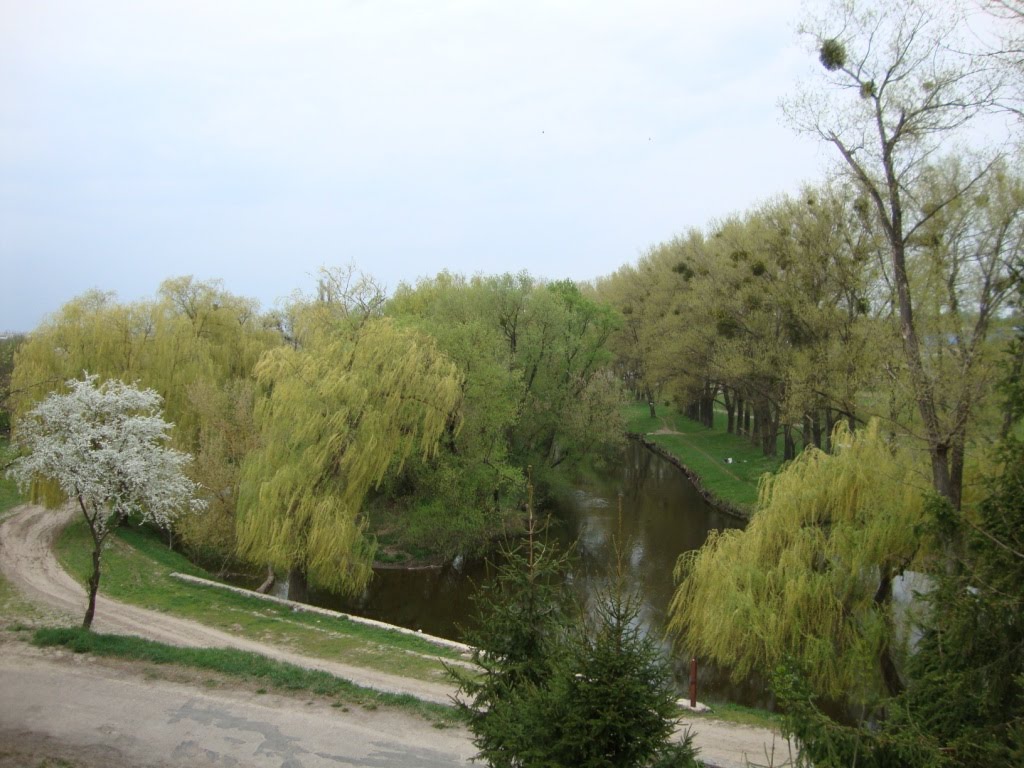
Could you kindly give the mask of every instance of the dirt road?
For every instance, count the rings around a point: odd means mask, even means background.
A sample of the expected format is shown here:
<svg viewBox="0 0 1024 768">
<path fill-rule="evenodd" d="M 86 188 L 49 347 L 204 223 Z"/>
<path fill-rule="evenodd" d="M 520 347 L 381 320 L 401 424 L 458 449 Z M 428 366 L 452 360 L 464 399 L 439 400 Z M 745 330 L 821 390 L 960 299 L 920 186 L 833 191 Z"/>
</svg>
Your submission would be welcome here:
<svg viewBox="0 0 1024 768">
<path fill-rule="evenodd" d="M 414 680 L 337 662 L 303 656 L 178 618 L 128 605 L 103 597 L 101 588 L 93 628 L 99 632 L 129 634 L 180 646 L 201 647 L 230 647 L 253 652 L 303 667 L 323 670 L 361 685 L 383 691 L 410 694 L 425 700 L 448 703 L 454 690 L 445 685 Z M 86 598 L 84 589 L 59 566 L 52 552 L 53 539 L 73 515 L 73 511 L 59 512 L 26 505 L 0 524 L 0 572 L 31 601 L 58 610 L 78 622 L 84 613 Z M 767 765 L 766 755 L 785 753 L 785 744 L 771 731 L 701 719 L 681 726 L 692 725 L 703 760 L 725 768 L 745 768 L 749 765 Z M 13 721 L 7 705 L 0 709 L 0 740 Z M 6 691 L 14 669 L 0 665 L 0 678 Z M 57 703 L 61 699 L 58 690 L 48 686 L 39 694 Z M 285 761 L 273 765 L 299 767 L 318 763 Z M 161 765 L 197 765 L 193 760 L 184 759 L 177 763 L 153 763 Z M 472 750 L 466 735 L 462 734 L 470 754 Z M 783 761 L 777 757 L 772 761 L 778 767 Z M 216 765 L 251 764 L 229 762 Z M 372 762 L 348 764 L 378 765 Z M 38 706 L 46 710 L 45 701 Z"/>
<path fill-rule="evenodd" d="M 100 633 L 128 634 L 183 647 L 229 647 L 261 654 L 274 659 L 304 667 L 322 670 L 364 686 L 387 692 L 410 694 L 424 700 L 448 704 L 452 690 L 449 686 L 406 678 L 351 665 L 303 656 L 193 622 L 118 602 L 104 597 L 101 587 L 92 629 Z M 0 572 L 30 600 L 58 609 L 79 621 L 85 610 L 86 596 L 84 588 L 60 567 L 52 552 L 54 538 L 73 515 L 73 511 L 61 512 L 26 506 L 0 525 Z"/>
<path fill-rule="evenodd" d="M 475 749 L 462 729 L 439 730 L 419 718 L 395 712 L 334 709 L 323 700 L 311 701 L 234 689 L 211 689 L 146 677 L 64 652 L 43 652 L 23 644 L 5 643 L 0 661 L 0 768 L 31 765 L 67 765 L 76 768 L 163 768 L 173 766 L 196 768 L 227 768 L 231 766 L 262 768 L 337 768 L 341 766 L 373 766 L 379 768 L 440 768 L 468 765 Z"/>
</svg>

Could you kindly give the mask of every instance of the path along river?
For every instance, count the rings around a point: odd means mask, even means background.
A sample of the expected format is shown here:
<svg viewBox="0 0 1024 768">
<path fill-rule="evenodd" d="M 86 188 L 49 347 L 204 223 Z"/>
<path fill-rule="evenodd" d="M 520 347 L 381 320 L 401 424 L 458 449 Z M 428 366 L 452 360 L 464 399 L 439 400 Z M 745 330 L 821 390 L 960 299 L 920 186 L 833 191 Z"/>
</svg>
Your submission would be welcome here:
<svg viewBox="0 0 1024 768">
<path fill-rule="evenodd" d="M 641 620 L 659 642 L 664 638 L 667 607 L 674 589 L 673 570 L 679 554 L 701 547 L 710 530 L 741 526 L 743 522 L 710 506 L 680 470 L 633 439 L 623 449 L 621 461 L 603 475 L 580 484 L 570 498 L 561 501 L 552 512 L 563 540 L 576 541 L 577 565 L 573 580 L 585 600 L 601 588 L 615 564 L 615 538 L 620 538 L 624 568 L 630 589 L 635 589 L 643 598 Z M 467 563 L 458 568 L 378 571 L 366 593 L 356 602 L 344 602 L 330 595 L 313 593 L 310 602 L 457 640 L 471 620 L 473 586 L 488 577 L 485 563 Z M 754 706 L 771 706 L 763 686 L 751 681 L 733 685 L 725 674 L 707 663 L 699 663 L 700 699 L 723 700 Z M 681 690 L 687 687 L 689 657 L 684 649 L 674 648 L 666 641 L 662 644 L 672 660 Z M 623 509 L 620 529 L 618 499 L 621 492 Z"/>
</svg>

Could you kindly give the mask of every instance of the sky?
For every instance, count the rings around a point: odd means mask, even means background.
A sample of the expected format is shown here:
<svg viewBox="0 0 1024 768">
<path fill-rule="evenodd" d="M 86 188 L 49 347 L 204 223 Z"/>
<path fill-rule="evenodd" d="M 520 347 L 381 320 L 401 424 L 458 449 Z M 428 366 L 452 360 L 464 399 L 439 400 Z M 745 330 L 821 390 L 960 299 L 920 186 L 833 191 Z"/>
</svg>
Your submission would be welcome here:
<svg viewBox="0 0 1024 768">
<path fill-rule="evenodd" d="M 29 331 L 64 302 L 92 288 L 115 292 L 123 302 L 151 298 L 163 279 L 183 275 L 222 280 L 226 289 L 272 308 L 296 290 L 312 290 L 319 266 L 355 266 L 389 288 L 446 270 L 466 275 L 526 271 L 539 278 L 591 280 L 633 262 L 652 245 L 823 178 L 829 151 L 785 126 L 778 104 L 808 67 L 808 55 L 796 37 L 800 0 L 650 0 L 612 1 L 372 0 L 123 0 L 0 0 L 0 331 Z"/>
</svg>

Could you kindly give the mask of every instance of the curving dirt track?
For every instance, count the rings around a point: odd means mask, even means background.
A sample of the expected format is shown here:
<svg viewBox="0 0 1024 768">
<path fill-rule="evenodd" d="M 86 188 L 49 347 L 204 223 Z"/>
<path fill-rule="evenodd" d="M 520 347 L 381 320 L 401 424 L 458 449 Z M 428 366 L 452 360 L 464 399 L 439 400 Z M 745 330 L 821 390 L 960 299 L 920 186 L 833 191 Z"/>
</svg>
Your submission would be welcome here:
<svg viewBox="0 0 1024 768">
<path fill-rule="evenodd" d="M 132 606 L 104 597 L 101 584 L 93 627 L 96 632 L 133 635 L 182 647 L 229 647 L 257 653 L 281 661 L 312 669 L 319 669 L 379 691 L 410 694 L 424 700 L 447 704 L 455 690 L 450 686 L 400 677 L 377 671 L 295 654 L 270 645 L 240 637 L 187 620 Z M 74 510 L 48 510 L 38 506 L 26 506 L 19 509 L 0 526 L 0 572 L 32 602 L 44 604 L 78 620 L 85 614 L 86 594 L 84 588 L 62 569 L 51 551 L 57 535 L 74 515 Z"/>
<path fill-rule="evenodd" d="M 323 670 L 361 685 L 381 691 L 410 694 L 421 699 L 448 704 L 455 690 L 449 686 L 400 677 L 377 671 L 295 654 L 273 646 L 246 639 L 193 622 L 118 602 L 104 597 L 101 586 L 93 627 L 98 632 L 134 635 L 170 644 L 191 647 L 230 647 L 253 652 L 303 667 Z M 85 613 L 86 599 L 85 589 L 62 569 L 52 552 L 52 545 L 57 535 L 74 515 L 74 509 L 57 511 L 35 506 L 24 506 L 14 511 L 0 526 L 0 572 L 34 604 L 46 606 L 78 622 Z M 788 752 L 785 741 L 772 731 L 703 719 L 680 723 L 681 729 L 692 726 L 702 761 L 723 768 L 746 768 L 750 766 L 787 764 Z"/>
</svg>

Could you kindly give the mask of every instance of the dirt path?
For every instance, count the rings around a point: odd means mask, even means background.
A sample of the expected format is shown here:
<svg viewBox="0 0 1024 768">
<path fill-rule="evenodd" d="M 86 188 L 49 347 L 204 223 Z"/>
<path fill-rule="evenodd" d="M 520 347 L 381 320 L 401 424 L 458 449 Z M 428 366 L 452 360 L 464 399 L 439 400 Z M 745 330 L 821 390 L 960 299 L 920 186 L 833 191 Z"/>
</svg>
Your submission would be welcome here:
<svg viewBox="0 0 1024 768">
<path fill-rule="evenodd" d="M 226 686 L 202 687 L 197 683 L 155 678 L 132 665 L 107 664 L 90 657 L 0 640 L 0 768 L 31 766 L 67 766 L 71 768 L 223 768 L 249 766 L 264 768 L 336 768 L 340 766 L 375 766 L 379 768 L 444 768 L 469 765 L 474 749 L 463 728 L 440 729 L 403 711 L 332 707 L 330 700 L 272 694 Z"/>
<path fill-rule="evenodd" d="M 454 690 L 450 686 L 400 677 L 373 670 L 301 655 L 214 629 L 197 623 L 129 605 L 103 597 L 101 587 L 93 629 L 99 632 L 134 635 L 174 645 L 192 647 L 232 647 L 311 669 L 319 669 L 364 686 L 387 692 L 406 693 L 428 701 L 449 703 Z M 84 588 L 62 569 L 52 553 L 52 542 L 73 515 L 73 510 L 59 512 L 35 506 L 26 506 L 17 510 L 0 525 L 0 573 L 31 601 L 55 609 L 77 623 L 84 613 L 86 598 Z M 681 723 L 682 729 L 690 725 L 696 733 L 695 742 L 701 749 L 701 758 L 723 768 L 745 768 L 749 765 L 768 765 L 765 755 L 785 753 L 785 743 L 772 731 L 703 719 Z M 51 688 L 49 695 L 59 700 L 59 691 Z M 783 761 L 776 757 L 773 765 L 780 766 Z"/>
<path fill-rule="evenodd" d="M 183 619 L 121 603 L 104 597 L 101 584 L 93 627 L 96 632 L 133 635 L 182 647 L 229 647 L 261 654 L 270 658 L 304 667 L 322 670 L 364 686 L 387 692 L 409 694 L 424 700 L 448 704 L 453 690 L 450 686 L 391 675 L 378 671 L 300 655 Z M 85 589 L 62 569 L 52 553 L 52 542 L 73 515 L 73 510 L 61 512 L 30 506 L 20 510 L 0 526 L 0 572 L 32 601 L 44 603 L 65 613 L 77 621 L 84 615 L 86 600 Z"/>
</svg>

